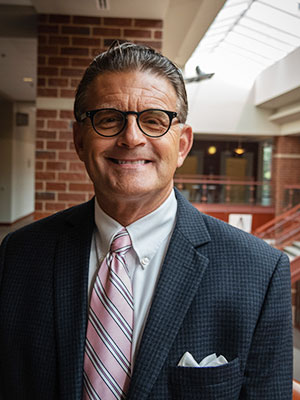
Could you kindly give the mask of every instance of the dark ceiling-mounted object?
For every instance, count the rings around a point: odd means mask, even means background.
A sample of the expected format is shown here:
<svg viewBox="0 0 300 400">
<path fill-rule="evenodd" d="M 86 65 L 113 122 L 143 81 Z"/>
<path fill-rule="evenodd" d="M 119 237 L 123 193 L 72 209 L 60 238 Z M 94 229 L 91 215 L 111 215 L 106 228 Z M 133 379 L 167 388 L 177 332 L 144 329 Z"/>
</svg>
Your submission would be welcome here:
<svg viewBox="0 0 300 400">
<path fill-rule="evenodd" d="M 205 73 L 202 71 L 201 70 L 199 66 L 196 66 L 196 74 L 198 74 L 194 77 L 188 78 L 185 79 L 185 83 L 198 82 L 202 80 L 204 80 L 212 78 L 212 75 L 213 77 L 215 73 Z"/>
</svg>

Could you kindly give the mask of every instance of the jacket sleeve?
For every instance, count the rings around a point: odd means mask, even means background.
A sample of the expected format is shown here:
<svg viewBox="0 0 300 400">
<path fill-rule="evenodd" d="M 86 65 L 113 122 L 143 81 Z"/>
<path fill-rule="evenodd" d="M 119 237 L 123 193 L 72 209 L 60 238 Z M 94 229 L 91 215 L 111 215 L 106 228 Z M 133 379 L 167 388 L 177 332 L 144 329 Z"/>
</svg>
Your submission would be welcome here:
<svg viewBox="0 0 300 400">
<path fill-rule="evenodd" d="M 286 255 L 282 254 L 279 259 L 271 279 L 268 287 L 259 319 L 254 334 L 245 370 L 244 381 L 240 395 L 240 400 L 292 400 L 293 349 L 291 307 L 291 291 L 289 262 Z"/>
</svg>

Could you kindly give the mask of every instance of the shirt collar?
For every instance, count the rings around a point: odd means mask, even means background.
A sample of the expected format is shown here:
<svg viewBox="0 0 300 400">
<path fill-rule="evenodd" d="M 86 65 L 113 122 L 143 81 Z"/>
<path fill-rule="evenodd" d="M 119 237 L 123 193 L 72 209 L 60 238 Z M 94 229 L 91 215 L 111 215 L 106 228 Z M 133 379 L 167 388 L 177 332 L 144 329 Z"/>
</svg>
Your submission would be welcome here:
<svg viewBox="0 0 300 400">
<path fill-rule="evenodd" d="M 174 191 L 173 189 L 167 199 L 157 209 L 126 227 L 131 238 L 132 244 L 142 266 L 143 268 L 149 263 L 164 240 L 170 237 L 175 225 L 177 206 L 177 202 Z M 100 207 L 96 198 L 95 205 L 95 221 L 100 237 L 99 245 L 101 253 L 105 254 L 109 251 L 110 245 L 114 236 L 123 227 L 118 222 L 106 214 Z"/>
</svg>

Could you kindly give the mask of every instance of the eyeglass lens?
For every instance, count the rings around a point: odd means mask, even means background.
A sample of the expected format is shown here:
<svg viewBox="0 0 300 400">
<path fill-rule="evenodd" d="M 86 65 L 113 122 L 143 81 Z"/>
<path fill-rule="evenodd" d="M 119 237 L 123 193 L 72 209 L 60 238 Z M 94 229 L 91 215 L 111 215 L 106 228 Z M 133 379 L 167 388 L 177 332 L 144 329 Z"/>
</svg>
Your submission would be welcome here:
<svg viewBox="0 0 300 400">
<path fill-rule="evenodd" d="M 150 136 L 156 137 L 161 135 L 167 132 L 170 124 L 170 120 L 168 114 L 162 111 L 158 110 L 146 110 L 140 114 L 137 121 L 140 128 L 144 133 Z M 110 136 L 114 135 L 118 133 L 124 128 L 126 121 L 126 117 L 120 112 L 116 110 L 99 110 L 94 116 L 93 122 L 94 126 L 98 133 L 105 136 Z"/>
</svg>

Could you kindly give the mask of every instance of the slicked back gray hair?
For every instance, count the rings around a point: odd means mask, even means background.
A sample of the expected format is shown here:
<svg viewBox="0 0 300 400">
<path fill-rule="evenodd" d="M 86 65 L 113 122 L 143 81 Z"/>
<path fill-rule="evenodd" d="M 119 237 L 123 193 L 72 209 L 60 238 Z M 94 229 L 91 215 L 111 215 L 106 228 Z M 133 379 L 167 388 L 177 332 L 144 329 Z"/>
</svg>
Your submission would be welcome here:
<svg viewBox="0 0 300 400">
<path fill-rule="evenodd" d="M 178 118 L 181 123 L 185 123 L 188 110 L 187 97 L 183 77 L 181 71 L 170 60 L 154 50 L 146 46 L 138 45 L 128 42 L 120 43 L 116 40 L 107 51 L 100 54 L 93 60 L 86 70 L 77 89 L 74 106 L 74 115 L 76 120 L 79 121 L 79 116 L 83 113 L 87 111 L 85 108 L 87 92 L 90 85 L 97 76 L 106 72 L 123 72 L 134 71 L 149 72 L 165 78 L 171 83 L 174 88 L 178 98 L 177 107 Z"/>
</svg>

